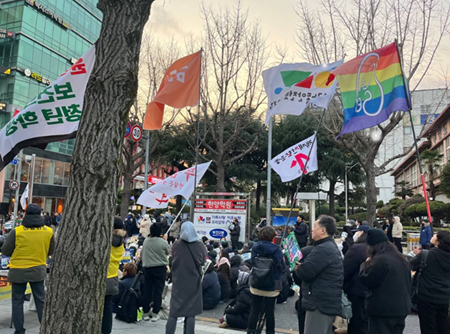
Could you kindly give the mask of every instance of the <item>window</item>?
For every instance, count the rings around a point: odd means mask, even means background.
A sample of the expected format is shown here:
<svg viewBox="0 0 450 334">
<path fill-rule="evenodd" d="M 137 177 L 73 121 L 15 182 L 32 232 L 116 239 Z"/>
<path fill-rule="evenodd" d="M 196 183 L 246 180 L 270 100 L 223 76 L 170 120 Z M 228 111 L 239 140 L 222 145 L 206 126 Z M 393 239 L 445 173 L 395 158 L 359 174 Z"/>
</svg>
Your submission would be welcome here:
<svg viewBox="0 0 450 334">
<path fill-rule="evenodd" d="M 410 127 L 406 127 L 405 125 L 404 130 L 404 134 L 406 135 L 410 135 L 412 132 L 412 128 Z"/>
<path fill-rule="evenodd" d="M 41 183 L 47 184 L 51 184 L 51 177 L 53 177 L 52 165 L 51 161 L 47 159 L 44 159 L 43 158 Z"/>
<path fill-rule="evenodd" d="M 450 136 L 446 138 L 445 141 L 446 153 L 444 161 L 446 161 L 450 160 Z"/>
<path fill-rule="evenodd" d="M 415 162 L 414 164 L 411 168 L 411 183 L 412 187 L 416 187 L 418 184 L 418 172 L 417 165 Z"/>
<path fill-rule="evenodd" d="M 65 185 L 67 186 L 69 182 L 70 172 L 70 165 L 69 163 L 65 163 L 64 166 L 64 174 L 63 185 Z"/>
</svg>

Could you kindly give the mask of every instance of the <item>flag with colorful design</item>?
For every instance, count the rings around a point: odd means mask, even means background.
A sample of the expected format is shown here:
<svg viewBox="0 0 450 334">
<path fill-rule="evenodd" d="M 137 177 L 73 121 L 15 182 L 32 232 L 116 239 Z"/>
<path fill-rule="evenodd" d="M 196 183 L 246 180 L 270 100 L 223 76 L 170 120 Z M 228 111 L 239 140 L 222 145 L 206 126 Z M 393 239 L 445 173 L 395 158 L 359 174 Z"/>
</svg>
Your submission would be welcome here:
<svg viewBox="0 0 450 334">
<path fill-rule="evenodd" d="M 306 165 L 305 174 L 318 170 L 317 153 L 317 142 L 314 135 L 290 147 L 269 161 L 269 163 L 276 173 L 280 175 L 282 182 L 288 182 L 300 177 Z"/>
<path fill-rule="evenodd" d="M 332 80 L 328 80 L 331 72 L 344 62 L 342 60 L 331 64 L 319 65 L 313 65 L 308 63 L 284 64 L 265 70 L 262 74 L 266 93 L 268 97 L 268 111 L 267 109 L 265 124 L 268 124 L 272 116 L 280 114 L 301 115 L 308 105 L 313 104 L 319 107 L 326 108 L 334 95 L 336 88 L 336 82 Z"/>
<path fill-rule="evenodd" d="M 330 80 L 338 79 L 344 111 L 344 122 L 342 130 L 338 137 L 344 134 L 372 127 L 383 122 L 388 119 L 393 112 L 400 111 L 408 111 L 410 108 L 410 100 L 408 87 L 405 84 L 401 67 L 399 55 L 396 43 L 394 43 L 360 56 L 345 63 L 332 72 L 330 76 Z"/>
</svg>

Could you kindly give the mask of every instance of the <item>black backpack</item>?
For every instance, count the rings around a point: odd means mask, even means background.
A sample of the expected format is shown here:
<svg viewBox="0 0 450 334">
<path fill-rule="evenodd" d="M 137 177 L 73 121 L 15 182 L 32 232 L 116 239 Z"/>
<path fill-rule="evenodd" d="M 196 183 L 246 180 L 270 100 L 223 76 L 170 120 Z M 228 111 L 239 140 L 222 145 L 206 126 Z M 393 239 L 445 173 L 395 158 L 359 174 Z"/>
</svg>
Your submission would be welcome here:
<svg viewBox="0 0 450 334">
<path fill-rule="evenodd" d="M 249 279 L 249 285 L 253 288 L 260 290 L 267 291 L 274 291 L 275 283 L 275 275 L 276 267 L 275 263 L 271 257 L 264 257 L 259 255 L 253 259 L 253 267 Z"/>
<path fill-rule="evenodd" d="M 140 304 L 140 299 L 139 292 L 135 290 L 136 286 L 138 283 L 142 272 L 139 271 L 134 280 L 131 287 L 124 292 L 117 306 L 118 309 L 116 315 L 116 319 L 129 323 L 133 323 L 137 321 L 137 315 Z"/>
</svg>

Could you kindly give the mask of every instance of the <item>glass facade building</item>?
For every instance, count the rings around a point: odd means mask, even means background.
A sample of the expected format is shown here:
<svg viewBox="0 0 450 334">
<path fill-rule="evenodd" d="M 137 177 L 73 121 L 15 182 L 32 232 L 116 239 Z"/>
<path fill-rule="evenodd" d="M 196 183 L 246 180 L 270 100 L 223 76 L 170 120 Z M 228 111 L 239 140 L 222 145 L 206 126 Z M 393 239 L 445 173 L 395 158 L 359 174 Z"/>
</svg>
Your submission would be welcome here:
<svg viewBox="0 0 450 334">
<path fill-rule="evenodd" d="M 10 120 L 16 109 L 20 110 L 77 60 L 97 39 L 100 33 L 102 13 L 96 8 L 97 0 L 0 0 L 0 70 L 0 107 L 0 128 Z M 67 185 L 74 140 L 50 143 L 45 151 L 29 148 L 24 150 L 24 154 L 37 154 L 33 200 L 42 205 L 45 211 L 61 211 Z M 8 183 L 14 176 L 14 166 L 10 165 L 0 174 L 0 180 L 4 189 L 0 196 L 0 202 L 12 204 L 11 192 L 8 188 Z M 24 160 L 21 178 L 21 190 L 25 188 L 28 175 L 28 167 Z"/>
</svg>

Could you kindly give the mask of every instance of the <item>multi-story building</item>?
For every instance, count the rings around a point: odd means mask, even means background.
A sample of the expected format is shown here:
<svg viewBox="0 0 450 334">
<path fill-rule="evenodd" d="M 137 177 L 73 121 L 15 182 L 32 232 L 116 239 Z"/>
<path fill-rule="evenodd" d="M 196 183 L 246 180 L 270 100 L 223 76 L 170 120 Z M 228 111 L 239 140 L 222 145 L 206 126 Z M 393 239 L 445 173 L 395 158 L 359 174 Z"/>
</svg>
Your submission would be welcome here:
<svg viewBox="0 0 450 334">
<path fill-rule="evenodd" d="M 15 110 L 20 110 L 77 60 L 98 38 L 100 31 L 102 14 L 96 7 L 98 0 L 0 0 L 0 70 L 0 127 L 4 126 L 12 116 Z M 24 149 L 24 155 L 37 154 L 36 162 L 33 193 L 33 202 L 37 203 L 46 211 L 62 211 L 67 186 L 74 140 L 50 143 L 45 150 L 30 148 Z M 10 204 L 1 206 L 11 211 L 13 202 L 12 193 L 8 188 L 8 183 L 14 177 L 14 166 L 10 165 L 0 175 L 0 202 Z M 24 159 L 20 179 L 22 192 L 28 180 L 29 165 Z"/>
</svg>

